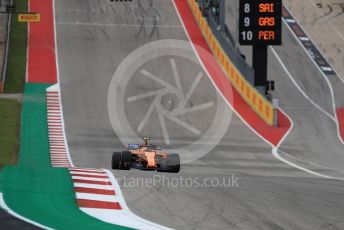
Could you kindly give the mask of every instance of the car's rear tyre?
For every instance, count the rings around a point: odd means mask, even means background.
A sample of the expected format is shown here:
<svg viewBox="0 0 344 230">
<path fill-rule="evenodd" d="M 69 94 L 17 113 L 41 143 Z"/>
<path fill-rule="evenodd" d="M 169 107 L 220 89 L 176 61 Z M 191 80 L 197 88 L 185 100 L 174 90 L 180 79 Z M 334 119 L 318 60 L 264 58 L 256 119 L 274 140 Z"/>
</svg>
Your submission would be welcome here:
<svg viewBox="0 0 344 230">
<path fill-rule="evenodd" d="M 121 153 L 119 152 L 114 152 L 112 156 L 112 169 L 120 169 L 121 157 Z"/>
<path fill-rule="evenodd" d="M 180 170 L 180 159 L 179 154 L 172 153 L 174 154 L 168 154 L 166 161 L 164 162 L 160 162 L 162 163 L 158 165 L 157 172 L 163 172 L 178 173 Z"/>
<path fill-rule="evenodd" d="M 121 156 L 121 163 L 120 165 L 121 169 L 126 170 L 130 170 L 130 164 L 132 160 L 132 153 L 129 151 L 122 151 Z"/>
<path fill-rule="evenodd" d="M 171 153 L 173 154 L 169 154 L 167 158 L 167 162 L 168 172 L 177 173 L 180 171 L 180 158 L 179 154 Z"/>
</svg>

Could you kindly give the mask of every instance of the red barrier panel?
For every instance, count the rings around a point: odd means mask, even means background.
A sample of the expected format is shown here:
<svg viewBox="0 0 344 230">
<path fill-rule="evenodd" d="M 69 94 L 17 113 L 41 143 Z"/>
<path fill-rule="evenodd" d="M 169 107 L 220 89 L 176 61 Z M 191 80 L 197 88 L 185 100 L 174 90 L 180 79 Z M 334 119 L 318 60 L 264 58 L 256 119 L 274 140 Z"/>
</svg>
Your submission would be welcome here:
<svg viewBox="0 0 344 230">
<path fill-rule="evenodd" d="M 340 136 L 344 142 L 344 108 L 338 108 L 336 109 L 338 124 L 339 128 L 339 132 Z"/>
</svg>

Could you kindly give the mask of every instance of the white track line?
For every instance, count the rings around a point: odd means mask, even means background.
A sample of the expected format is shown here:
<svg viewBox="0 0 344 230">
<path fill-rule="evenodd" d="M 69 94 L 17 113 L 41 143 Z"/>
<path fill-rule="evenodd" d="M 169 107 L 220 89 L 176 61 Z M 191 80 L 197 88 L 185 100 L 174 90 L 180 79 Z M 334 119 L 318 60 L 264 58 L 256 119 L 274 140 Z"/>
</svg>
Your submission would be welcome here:
<svg viewBox="0 0 344 230">
<path fill-rule="evenodd" d="M 270 47 L 271 50 L 287 75 L 292 82 L 303 96 L 313 105 L 327 116 L 332 120 L 335 122 L 336 122 L 336 118 L 327 112 L 311 99 L 305 92 L 298 84 L 289 71 L 273 47 Z"/>
<path fill-rule="evenodd" d="M 26 63 L 25 82 L 27 83 L 29 79 L 28 80 L 29 74 L 28 75 L 29 62 L 29 41 L 30 35 L 29 37 L 30 33 L 30 24 L 32 23 L 28 23 L 27 28 L 27 40 L 28 38 L 27 42 L 26 55 Z M 31 3 L 32 2 L 28 1 L 28 11 L 30 11 L 31 7 Z"/>
<path fill-rule="evenodd" d="M 286 26 L 295 39 L 299 44 L 313 63 L 324 78 L 328 85 L 330 89 L 332 99 L 332 103 L 335 120 L 335 121 L 337 128 L 337 135 L 339 139 L 342 143 L 344 146 L 344 141 L 341 136 L 340 131 L 340 127 L 337 115 L 335 101 L 334 91 L 332 85 L 329 80 L 327 76 L 323 72 L 312 57 L 311 56 L 307 50 L 303 45 L 297 36 L 294 32 L 289 26 L 285 19 L 283 19 L 283 21 Z M 313 43 L 314 45 L 325 59 L 329 64 L 330 66 L 330 63 L 325 56 L 314 42 Z M 295 21 L 303 30 L 305 34 L 309 39 L 311 38 L 307 33 L 305 29 L 297 22 L 295 17 L 294 16 Z M 331 67 L 336 74 L 337 78 L 344 84 L 344 80 L 341 78 L 333 67 Z M 289 12 L 292 15 L 288 9 L 286 8 Z"/>
<path fill-rule="evenodd" d="M 289 161 L 284 158 L 279 154 L 278 150 L 282 144 L 294 127 L 294 123 L 290 117 L 283 111 L 282 111 L 290 120 L 292 122 L 292 126 L 287 133 L 283 138 L 279 144 L 275 147 L 272 146 L 272 153 L 274 157 L 287 164 L 290 166 L 305 172 L 315 176 L 321 177 L 322 178 L 340 180 L 344 180 L 343 178 L 339 178 L 330 176 L 313 171 Z"/>
<path fill-rule="evenodd" d="M 141 229 L 154 229 L 169 230 L 170 228 L 157 224 L 154 223 L 142 218 L 131 212 L 124 199 L 124 197 L 121 191 L 120 187 L 112 173 L 109 170 L 105 169 L 104 169 L 108 176 L 117 193 L 116 193 L 118 197 L 119 202 L 123 210 L 126 214 L 127 215 L 132 217 L 135 222 L 143 224 L 143 226 L 145 226 L 146 227 Z"/>
<path fill-rule="evenodd" d="M 60 69 L 58 56 L 58 46 L 57 39 L 56 20 L 56 15 L 55 4 L 55 0 L 52 0 L 53 12 L 53 19 L 54 39 L 55 55 L 56 69 L 57 81 L 58 95 L 59 95 L 58 99 L 60 106 L 60 114 L 62 124 L 63 136 L 67 153 L 67 158 L 68 156 L 69 162 L 71 167 L 74 167 L 74 164 L 72 160 L 70 155 L 69 148 L 65 131 L 65 127 L 63 111 L 62 100 L 62 95 L 60 87 Z"/>
<path fill-rule="evenodd" d="M 326 114 L 331 120 L 337 124 L 337 120 L 332 116 L 325 111 L 312 100 L 307 95 L 296 82 L 287 68 L 284 64 L 279 56 L 275 50 L 271 47 L 271 49 L 277 59 L 285 72 L 296 87 L 304 96 L 306 99 L 318 109 L 322 112 Z M 293 167 L 297 168 L 313 175 L 325 178 L 330 179 L 344 180 L 343 178 L 339 178 L 325 175 L 325 174 L 318 173 L 298 165 L 283 158 L 278 152 L 278 150 L 280 146 L 283 142 L 284 140 L 280 142 L 280 143 L 277 147 L 272 149 L 272 152 L 275 157 L 280 160 L 288 164 Z M 294 127 L 294 123 L 292 123 L 292 127 Z M 288 116 L 287 113 L 286 116 Z M 287 136 L 288 135 L 284 136 L 287 137 Z M 290 131 L 292 130 L 291 128 Z"/>
<path fill-rule="evenodd" d="M 44 225 L 42 225 L 36 222 L 26 218 L 12 210 L 12 209 L 8 207 L 5 201 L 2 193 L 0 193 L 0 205 L 6 212 L 15 217 L 31 224 L 40 228 L 45 229 L 52 230 L 52 228 L 50 228 Z"/>
<path fill-rule="evenodd" d="M 308 173 L 313 175 L 316 176 L 328 179 L 332 179 L 344 181 L 344 178 L 341 178 L 329 176 L 319 173 L 316 172 L 308 169 L 304 167 L 298 165 L 289 161 L 284 158 L 278 153 L 278 149 L 277 148 L 273 148 L 272 152 L 275 157 L 285 163 L 293 167 Z"/>
<path fill-rule="evenodd" d="M 317 167 L 328 170 L 338 171 L 339 172 L 343 172 L 336 169 L 326 166 L 319 164 L 318 163 L 307 160 L 302 159 L 302 158 L 291 155 L 281 150 L 278 151 L 283 154 L 288 156 L 289 157 L 306 164 L 313 165 L 311 166 Z"/>
</svg>

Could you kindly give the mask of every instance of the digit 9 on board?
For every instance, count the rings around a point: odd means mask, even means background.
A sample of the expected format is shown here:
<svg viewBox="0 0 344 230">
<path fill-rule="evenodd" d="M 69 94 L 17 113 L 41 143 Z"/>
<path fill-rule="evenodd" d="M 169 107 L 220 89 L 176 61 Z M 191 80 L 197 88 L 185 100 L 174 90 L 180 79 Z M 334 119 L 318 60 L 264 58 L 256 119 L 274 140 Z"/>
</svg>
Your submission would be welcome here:
<svg viewBox="0 0 344 230">
<path fill-rule="evenodd" d="M 240 0 L 239 5 L 239 43 L 242 45 L 267 46 L 268 45 L 281 45 L 281 33 L 282 11 L 282 0 Z"/>
</svg>

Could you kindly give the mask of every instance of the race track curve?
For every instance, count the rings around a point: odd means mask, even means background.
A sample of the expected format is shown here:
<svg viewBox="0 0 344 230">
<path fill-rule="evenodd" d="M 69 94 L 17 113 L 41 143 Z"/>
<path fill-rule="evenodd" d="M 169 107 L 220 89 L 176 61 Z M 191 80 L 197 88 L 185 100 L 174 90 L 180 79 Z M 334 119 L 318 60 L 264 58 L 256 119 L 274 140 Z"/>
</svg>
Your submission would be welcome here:
<svg viewBox="0 0 344 230">
<path fill-rule="evenodd" d="M 124 148 L 123 142 L 137 141 L 138 137 L 150 136 L 153 142 L 164 147 L 182 149 L 192 144 L 212 127 L 221 128 L 226 126 L 230 109 L 216 91 L 194 54 L 187 47 L 183 57 L 175 52 L 176 40 L 189 41 L 171 0 L 144 0 L 128 2 L 112 2 L 97 0 L 55 0 L 57 41 L 60 80 L 67 137 L 74 164 L 79 167 L 110 168 L 111 153 Z M 343 229 L 342 212 L 344 205 L 341 201 L 344 190 L 341 181 L 318 177 L 295 168 L 275 158 L 272 154 L 271 147 L 250 130 L 234 113 L 228 127 L 222 135 L 216 133 L 218 143 L 202 143 L 211 150 L 205 156 L 183 165 L 179 174 L 160 174 L 135 170 L 113 172 L 120 183 L 158 178 L 171 181 L 175 178 L 197 178 L 201 181 L 206 178 L 238 178 L 238 186 L 226 187 L 205 187 L 169 186 L 162 182 L 149 186 L 123 186 L 122 191 L 130 209 L 136 214 L 153 222 L 177 229 Z M 269 52 L 269 76 L 277 82 L 277 91 L 273 94 L 280 99 L 281 108 L 285 110 L 294 122 L 294 128 L 281 146 L 280 153 L 289 160 L 320 173 L 339 177 L 343 176 L 343 147 L 337 136 L 335 123 L 323 112 L 310 103 L 297 88 L 272 52 Z M 323 78 L 287 29 L 283 29 L 283 46 L 274 49 L 296 81 L 316 104 L 333 117 L 330 91 Z M 159 55 L 161 47 L 156 46 L 150 50 L 155 58 L 144 63 L 135 62 L 126 68 L 132 75 L 124 75 L 129 79 L 119 80 L 116 96 L 125 98 L 117 109 L 127 115 L 127 121 L 134 133 L 118 134 L 111 124 L 108 108 L 108 94 L 112 79 L 118 67 L 130 63 L 122 63 L 132 52 L 146 44 L 166 39 L 164 46 L 171 54 Z M 158 76 L 164 83 L 168 83 L 186 94 L 197 78 L 195 90 L 186 104 L 189 109 L 202 105 L 200 109 L 180 116 L 178 122 L 164 119 L 168 137 L 164 134 L 159 116 L 161 111 L 173 111 L 180 101 L 178 95 L 164 91 L 159 105 L 146 122 L 141 123 L 155 96 L 138 100 L 138 95 L 161 89 L 162 83 L 155 80 L 150 74 Z M 118 97 L 109 97 L 118 105 Z M 123 120 L 122 129 L 128 128 Z M 180 84 L 175 77 L 178 71 Z M 218 114 L 221 119 L 214 119 Z M 202 77 L 197 77 L 200 72 Z"/>
</svg>

